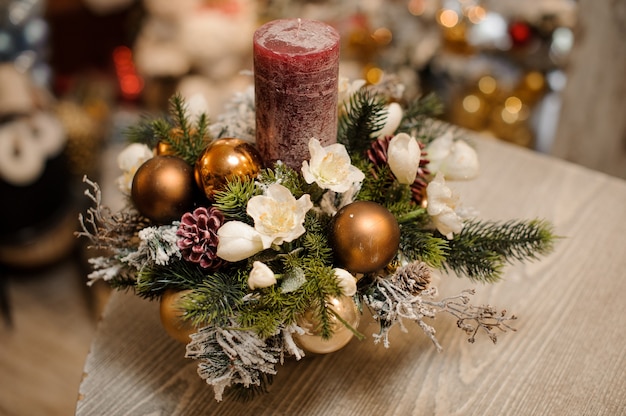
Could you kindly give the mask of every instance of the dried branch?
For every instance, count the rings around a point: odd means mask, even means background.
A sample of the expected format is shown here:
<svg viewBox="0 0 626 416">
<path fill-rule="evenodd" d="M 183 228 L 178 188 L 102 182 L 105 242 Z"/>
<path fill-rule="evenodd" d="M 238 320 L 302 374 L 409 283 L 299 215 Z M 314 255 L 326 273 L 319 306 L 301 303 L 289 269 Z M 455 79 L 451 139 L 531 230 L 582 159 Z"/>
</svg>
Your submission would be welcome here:
<svg viewBox="0 0 626 416">
<path fill-rule="evenodd" d="M 433 343 L 439 352 L 442 348 L 435 335 L 435 329 L 425 321 L 425 318 L 435 318 L 437 314 L 446 313 L 453 315 L 457 320 L 457 326 L 469 335 L 468 342 L 474 342 L 477 332 L 484 331 L 494 344 L 497 340 L 496 331 L 516 330 L 507 323 L 517 318 L 513 315 L 509 317 L 505 311 L 498 311 L 491 306 L 475 306 L 470 303 L 470 295 L 474 295 L 474 290 L 464 290 L 460 294 L 444 298 L 438 301 L 432 300 L 437 295 L 437 289 L 433 287 L 426 287 L 430 280 L 429 270 L 423 263 L 415 262 L 398 269 L 393 275 L 384 277 L 376 277 L 370 288 L 363 297 L 363 302 L 372 310 L 374 318 L 380 323 L 380 332 L 373 335 L 376 344 L 382 340 L 385 347 L 389 347 L 388 333 L 393 326 L 398 325 L 403 332 L 407 332 L 403 320 L 408 319 L 416 322 Z"/>
<path fill-rule="evenodd" d="M 131 209 L 127 209 L 114 213 L 107 207 L 102 204 L 102 194 L 99 185 L 84 176 L 82 181 L 91 186 L 92 190 L 87 189 L 84 193 L 93 203 L 92 207 L 88 208 L 85 215 L 79 213 L 79 222 L 82 231 L 78 231 L 75 233 L 77 237 L 84 237 L 89 239 L 91 244 L 88 248 L 103 249 L 108 250 L 112 248 L 127 248 L 133 246 L 132 238 L 142 229 L 148 225 L 146 220 L 140 216 L 138 212 Z"/>
</svg>

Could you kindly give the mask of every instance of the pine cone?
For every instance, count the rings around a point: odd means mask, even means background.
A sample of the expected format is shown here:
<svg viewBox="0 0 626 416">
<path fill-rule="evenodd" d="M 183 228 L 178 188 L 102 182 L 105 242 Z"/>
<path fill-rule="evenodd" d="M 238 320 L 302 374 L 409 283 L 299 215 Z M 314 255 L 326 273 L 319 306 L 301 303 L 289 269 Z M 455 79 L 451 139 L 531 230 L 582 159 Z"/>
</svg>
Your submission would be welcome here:
<svg viewBox="0 0 626 416">
<path fill-rule="evenodd" d="M 217 231 L 224 222 L 224 216 L 220 211 L 213 207 L 208 208 L 200 207 L 191 212 L 186 212 L 181 219 L 181 223 L 177 231 L 177 236 L 181 238 L 177 241 L 177 245 L 181 252 L 183 259 L 194 263 L 198 263 L 202 268 L 211 269 L 215 269 L 223 264 L 223 260 L 216 256 L 218 241 Z"/>
<path fill-rule="evenodd" d="M 425 146 L 422 142 L 418 141 L 419 146 L 422 151 L 417 174 L 415 181 L 411 186 L 412 199 L 418 204 L 421 204 L 427 184 L 426 178 L 430 173 L 426 167 L 429 162 L 429 160 L 423 157 L 427 154 L 423 150 Z M 389 143 L 393 137 L 390 136 L 379 138 L 373 141 L 370 148 L 367 151 L 367 157 L 377 167 L 385 165 L 388 163 L 388 151 Z"/>
<path fill-rule="evenodd" d="M 410 293 L 415 296 L 427 289 L 431 279 L 430 270 L 428 266 L 422 262 L 416 261 L 399 268 L 390 278 L 393 283 L 400 288 Z"/>
<path fill-rule="evenodd" d="M 372 141 L 371 146 L 367 151 L 367 156 L 370 161 L 376 166 L 382 166 L 387 164 L 387 154 L 389 143 L 392 137 L 390 135 L 386 137 L 381 137 L 376 140 Z"/>
</svg>

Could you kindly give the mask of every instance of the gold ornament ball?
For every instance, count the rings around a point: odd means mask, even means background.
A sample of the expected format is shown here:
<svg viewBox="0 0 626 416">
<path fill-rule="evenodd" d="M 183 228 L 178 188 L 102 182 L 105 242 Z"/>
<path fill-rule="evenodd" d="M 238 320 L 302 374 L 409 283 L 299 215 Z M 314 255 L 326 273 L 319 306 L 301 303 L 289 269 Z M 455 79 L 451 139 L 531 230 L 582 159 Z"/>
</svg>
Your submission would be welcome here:
<svg viewBox="0 0 626 416">
<path fill-rule="evenodd" d="M 143 163 L 134 175 L 131 191 L 131 199 L 139 212 L 153 221 L 162 224 L 178 219 L 193 206 L 195 188 L 193 174 L 193 168 L 183 160 L 177 157 L 157 155 Z"/>
<path fill-rule="evenodd" d="M 302 349 L 311 353 L 324 354 L 334 352 L 346 346 L 353 336 L 353 332 L 340 321 L 336 316 L 331 315 L 333 335 L 328 339 L 323 339 L 317 330 L 319 323 L 314 310 L 309 310 L 304 313 L 297 321 L 298 326 L 305 330 L 305 334 L 293 334 L 294 340 Z M 326 306 L 332 309 L 356 331 L 360 319 L 360 315 L 357 306 L 352 298 L 347 296 L 342 296 L 338 297 L 332 297 L 328 302 Z"/>
<path fill-rule="evenodd" d="M 184 140 L 184 134 L 182 129 L 178 127 L 174 127 L 169 130 L 169 141 L 164 139 L 159 140 L 156 145 L 154 150 L 157 155 L 171 155 L 178 156 L 175 150 L 170 143 L 170 140 L 178 144 Z M 193 136 L 197 134 L 197 130 L 195 128 L 191 128 L 187 131 L 189 136 Z"/>
<path fill-rule="evenodd" d="M 196 163 L 194 173 L 196 183 L 209 199 L 212 200 L 216 192 L 223 190 L 227 181 L 237 178 L 243 179 L 250 178 L 255 178 L 263 167 L 262 157 L 256 148 L 250 143 L 244 140 L 235 138 L 223 138 L 215 141 L 205 149 Z"/>
<path fill-rule="evenodd" d="M 175 155 L 175 153 L 172 147 L 168 142 L 161 140 L 157 143 L 157 144 L 154 150 L 156 155 L 166 156 L 167 155 Z"/>
<path fill-rule="evenodd" d="M 192 291 L 190 290 L 176 291 L 172 290 L 168 290 L 161 296 L 160 307 L 160 319 L 163 327 L 170 337 L 182 343 L 188 344 L 191 339 L 190 335 L 197 332 L 197 328 L 191 324 L 191 322 L 183 320 L 183 310 L 181 310 L 179 302 L 182 297 Z"/>
<path fill-rule="evenodd" d="M 370 201 L 356 201 L 344 207 L 335 215 L 331 224 L 330 236 L 330 244 L 334 251 L 335 258 L 338 264 L 353 273 L 368 273 L 384 268 L 395 256 L 398 250 L 400 241 L 400 228 L 393 214 L 381 205 Z"/>
</svg>

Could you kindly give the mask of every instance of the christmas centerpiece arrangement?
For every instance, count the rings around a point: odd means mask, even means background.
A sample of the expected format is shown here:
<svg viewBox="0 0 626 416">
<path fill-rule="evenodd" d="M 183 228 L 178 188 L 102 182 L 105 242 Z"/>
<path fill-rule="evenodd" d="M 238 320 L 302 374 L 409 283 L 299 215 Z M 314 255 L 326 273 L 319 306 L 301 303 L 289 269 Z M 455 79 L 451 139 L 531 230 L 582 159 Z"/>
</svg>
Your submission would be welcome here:
<svg viewBox="0 0 626 416">
<path fill-rule="evenodd" d="M 372 86 L 338 79 L 338 37 L 332 28 L 318 22 L 292 19 L 270 22 L 257 31 L 254 38 L 255 88 L 234 97 L 226 112 L 212 123 L 205 113 L 193 118 L 180 95 L 172 96 L 170 115 L 141 121 L 128 132 L 131 143 L 118 157 L 124 173 L 118 184 L 128 196 L 128 206 L 116 213 L 103 206 L 99 185 L 85 178 L 91 188 L 86 193 L 95 205 L 80 217 L 83 235 L 97 248 L 106 250 L 106 254 L 92 259 L 91 281 L 102 279 L 121 289 L 132 289 L 138 296 L 160 301 L 162 324 L 169 334 L 186 344 L 186 356 L 198 361 L 198 374 L 212 387 L 218 401 L 226 390 L 250 394 L 265 390 L 285 358 L 338 351 L 353 338 L 365 338 L 358 328 L 363 311 L 369 310 L 381 329 L 372 339 L 389 347 L 389 330 L 413 320 L 440 350 L 430 319 L 443 312 L 454 316 L 471 341 L 482 332 L 495 342 L 497 331 L 511 329 L 509 321 L 516 318 L 491 307 L 470 304 L 471 291 L 440 299 L 431 283 L 432 270 L 448 271 L 477 282 L 497 282 L 507 261 L 534 259 L 549 252 L 555 239 L 550 224 L 541 220 L 516 220 L 500 223 L 464 216 L 445 181 L 474 178 L 478 173 L 478 156 L 471 146 L 433 118 L 440 108 L 435 97 L 427 96 L 406 104 L 401 98 L 402 86 L 392 82 Z"/>
</svg>

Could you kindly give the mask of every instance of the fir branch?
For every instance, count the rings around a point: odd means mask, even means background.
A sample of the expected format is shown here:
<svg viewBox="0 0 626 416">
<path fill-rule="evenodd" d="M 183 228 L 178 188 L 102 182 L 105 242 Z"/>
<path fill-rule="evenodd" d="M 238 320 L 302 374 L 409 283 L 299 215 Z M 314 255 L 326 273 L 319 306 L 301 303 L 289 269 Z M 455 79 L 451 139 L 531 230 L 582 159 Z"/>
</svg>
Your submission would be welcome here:
<svg viewBox="0 0 626 416">
<path fill-rule="evenodd" d="M 410 261 L 415 261 L 420 260 L 433 267 L 438 269 L 442 268 L 446 259 L 449 249 L 448 240 L 439 237 L 421 227 L 418 222 L 410 222 L 412 223 L 401 224 L 400 244 L 399 248 L 402 255 Z"/>
<path fill-rule="evenodd" d="M 173 118 L 176 128 L 170 129 L 168 133 L 163 136 L 163 140 L 174 150 L 175 155 L 183 159 L 192 166 L 196 163 L 203 151 L 212 139 L 209 134 L 208 128 L 209 126 L 208 116 L 205 114 L 201 114 L 198 119 L 196 125 L 192 124 L 189 119 L 187 106 L 183 98 L 180 94 L 176 94 L 170 100 L 170 112 Z"/>
<path fill-rule="evenodd" d="M 216 192 L 214 196 L 214 202 L 213 206 L 219 210 L 224 214 L 226 220 L 235 220 L 244 222 L 249 224 L 253 224 L 253 220 L 247 215 L 247 203 L 253 196 L 257 195 L 261 192 L 256 186 L 253 180 L 236 177 L 228 180 L 223 190 Z"/>
<path fill-rule="evenodd" d="M 309 211 L 306 215 L 304 225 L 307 232 L 300 238 L 302 246 L 305 250 L 304 257 L 314 259 L 323 265 L 332 265 L 333 251 L 329 244 L 328 237 L 328 230 L 330 218 L 323 217 L 316 215 L 313 211 Z"/>
<path fill-rule="evenodd" d="M 169 121 L 161 117 L 156 119 L 147 115 L 142 115 L 140 121 L 136 124 L 127 128 L 124 133 L 127 140 L 132 143 L 142 143 L 152 148 L 156 146 L 159 140 L 168 135 L 170 130 L 173 126 Z"/>
<path fill-rule="evenodd" d="M 148 265 L 141 269 L 137 274 L 136 287 L 136 294 L 141 297 L 153 299 L 161 295 L 168 289 L 174 289 L 178 290 L 191 289 L 201 284 L 205 278 L 205 272 L 196 264 L 183 261 L 174 261 L 165 266 Z"/>
<path fill-rule="evenodd" d="M 172 138 L 170 137 L 175 126 L 169 119 L 163 118 L 157 118 L 152 120 L 150 126 L 152 130 L 152 136 L 150 142 L 145 142 L 149 147 L 154 148 L 157 146 L 160 141 L 166 141 L 171 144 Z"/>
<path fill-rule="evenodd" d="M 197 333 L 191 335 L 192 340 L 186 347 L 186 358 L 199 360 L 198 375 L 213 387 L 216 401 L 221 401 L 226 387 L 239 384 L 246 388 L 253 386 L 260 386 L 267 381 L 262 374 L 272 375 L 276 374 L 275 364 L 279 361 L 280 348 L 268 343 L 254 332 L 238 329 L 234 321 L 231 321 L 231 328 L 224 328 L 216 326 L 209 326 L 201 328 Z"/>
<path fill-rule="evenodd" d="M 140 122 L 126 130 L 126 137 L 131 142 L 143 143 L 152 148 L 156 147 L 159 142 L 164 142 L 171 148 L 174 154 L 193 166 L 205 148 L 213 140 L 210 130 L 210 122 L 208 116 L 203 113 L 199 115 L 194 125 L 189 119 L 188 110 L 184 100 L 180 94 L 176 94 L 169 100 L 169 115 L 155 118 L 149 118 L 143 115 Z"/>
<path fill-rule="evenodd" d="M 294 323 L 298 316 L 311 308 L 315 309 L 315 315 L 320 324 L 318 328 L 323 337 L 330 337 L 332 333 L 332 327 L 331 314 L 325 308 L 328 299 L 333 296 L 339 296 L 341 292 L 332 267 L 322 265 L 318 259 L 313 259 L 309 257 L 302 258 L 293 252 L 282 257 L 285 275 L 299 268 L 304 272 L 306 279 L 301 286 L 294 290 L 286 292 L 276 285 L 259 290 L 257 294 L 246 298 L 239 312 L 239 325 L 243 328 L 253 330 L 263 337 L 268 337 L 276 333 L 280 328 Z"/>
<path fill-rule="evenodd" d="M 185 141 L 189 140 L 190 136 L 191 123 L 189 122 L 187 107 L 183 97 L 180 93 L 176 93 L 170 98 L 169 103 L 169 111 L 177 127 L 182 131 Z"/>
<path fill-rule="evenodd" d="M 435 94 L 432 93 L 422 97 L 419 97 L 410 103 L 404 112 L 400 125 L 397 131 L 398 133 L 403 132 L 411 134 L 422 130 L 425 126 L 428 120 L 443 113 L 443 106 L 441 102 Z"/>
<path fill-rule="evenodd" d="M 300 198 L 302 195 L 307 194 L 311 195 L 311 200 L 314 201 L 322 195 L 323 191 L 319 186 L 314 183 L 312 184 L 307 184 L 300 173 L 279 161 L 272 168 L 268 168 L 261 171 L 257 180 L 263 186 L 268 186 L 275 183 L 280 184 L 288 189 L 296 199 Z"/>
<path fill-rule="evenodd" d="M 496 282 L 501 276 L 505 263 L 515 261 L 534 260 L 551 252 L 557 237 L 553 234 L 552 225 L 542 220 L 514 220 L 503 223 L 473 220 L 465 223 L 462 231 L 454 239 L 449 241 L 450 250 L 444 266 L 459 275 L 464 275 L 471 279 L 486 282 Z"/>
<path fill-rule="evenodd" d="M 388 165 L 380 166 L 375 166 L 370 162 L 363 159 L 357 159 L 354 163 L 360 170 L 366 173 L 365 178 L 362 183 L 361 188 L 357 196 L 357 200 L 366 200 L 384 204 L 384 202 L 388 200 L 388 190 L 394 186 L 394 178 Z"/>
<path fill-rule="evenodd" d="M 329 309 L 329 298 L 336 296 L 340 296 L 341 292 L 336 279 L 334 270 L 327 265 L 326 267 L 310 267 L 309 273 L 316 277 L 309 280 L 312 284 L 312 288 L 314 295 L 311 299 L 310 308 L 316 311 L 314 315 L 314 323 L 317 324 L 314 330 L 322 339 L 330 339 L 333 334 L 333 318 L 335 314 Z"/>
<path fill-rule="evenodd" d="M 229 272 L 217 272 L 207 277 L 199 284 L 194 286 L 192 291 L 181 299 L 180 306 L 185 311 L 184 319 L 192 322 L 194 326 L 209 325 L 225 325 L 228 317 L 234 315 L 234 311 L 241 304 L 241 300 L 247 291 L 247 287 L 245 283 L 247 277 L 247 273 L 241 270 Z"/>
<path fill-rule="evenodd" d="M 356 91 L 350 98 L 349 104 L 346 108 L 346 112 L 341 114 L 338 121 L 338 132 L 337 141 L 345 146 L 348 151 L 351 155 L 364 155 L 366 151 L 375 137 L 375 133 L 382 129 L 387 118 L 386 101 L 384 97 L 368 89 L 363 88 Z"/>
<path fill-rule="evenodd" d="M 88 259 L 89 264 L 93 267 L 93 271 L 89 273 L 87 285 L 91 286 L 98 280 L 106 281 L 112 288 L 124 290 L 134 288 L 136 280 L 136 269 L 120 261 L 118 256 L 108 252 L 106 256 L 93 257 Z"/>
</svg>

